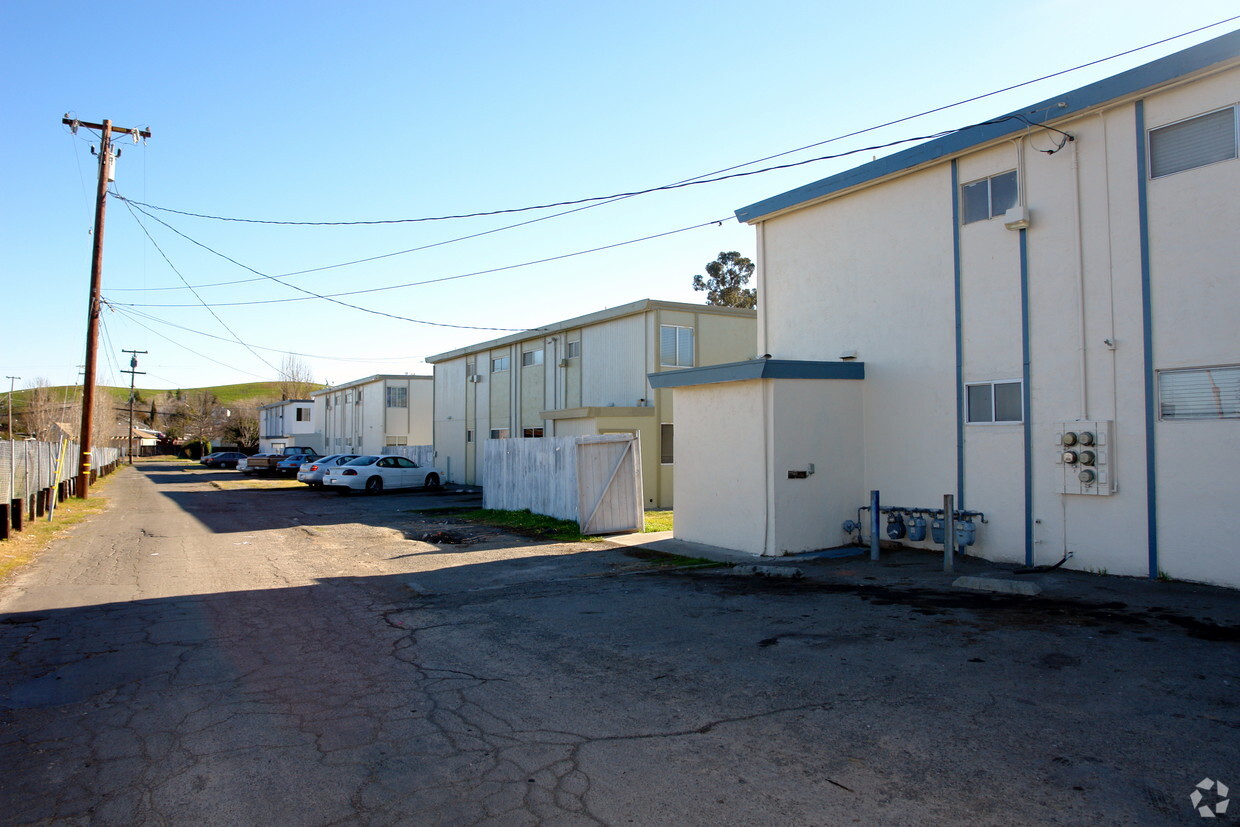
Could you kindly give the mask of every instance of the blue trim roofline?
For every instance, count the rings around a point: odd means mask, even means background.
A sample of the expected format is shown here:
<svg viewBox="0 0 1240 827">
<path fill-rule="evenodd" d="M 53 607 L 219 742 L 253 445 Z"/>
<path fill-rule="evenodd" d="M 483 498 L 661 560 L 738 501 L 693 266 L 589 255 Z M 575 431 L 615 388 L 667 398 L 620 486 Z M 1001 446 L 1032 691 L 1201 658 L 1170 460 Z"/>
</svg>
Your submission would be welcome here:
<svg viewBox="0 0 1240 827">
<path fill-rule="evenodd" d="M 1240 29 L 1157 60 L 1015 111 L 1001 117 L 1019 116 L 1034 124 L 1056 121 L 1113 100 L 1133 95 L 1240 56 Z M 771 215 L 809 203 L 841 191 L 936 161 L 960 155 L 967 150 L 1025 130 L 1027 125 L 1023 121 L 1008 120 L 962 130 L 738 209 L 734 212 L 740 222 L 754 223 Z"/>
<path fill-rule="evenodd" d="M 865 379 L 864 362 L 837 362 L 765 359 L 754 359 L 745 361 L 666 371 L 648 374 L 648 379 L 652 387 L 658 389 L 760 379 Z"/>
</svg>

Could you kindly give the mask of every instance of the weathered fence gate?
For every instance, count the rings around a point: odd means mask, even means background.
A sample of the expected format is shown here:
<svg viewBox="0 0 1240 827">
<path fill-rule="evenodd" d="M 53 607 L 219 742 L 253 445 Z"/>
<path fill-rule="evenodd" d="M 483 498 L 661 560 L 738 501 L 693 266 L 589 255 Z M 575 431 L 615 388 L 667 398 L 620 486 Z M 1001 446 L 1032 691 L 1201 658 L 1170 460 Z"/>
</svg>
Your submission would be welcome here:
<svg viewBox="0 0 1240 827">
<path fill-rule="evenodd" d="M 641 530 L 644 526 L 642 477 L 638 436 L 629 433 L 594 436 L 485 440 L 483 451 L 484 474 L 483 505 L 489 509 L 524 510 L 577 522 L 584 534 L 602 534 Z"/>
</svg>

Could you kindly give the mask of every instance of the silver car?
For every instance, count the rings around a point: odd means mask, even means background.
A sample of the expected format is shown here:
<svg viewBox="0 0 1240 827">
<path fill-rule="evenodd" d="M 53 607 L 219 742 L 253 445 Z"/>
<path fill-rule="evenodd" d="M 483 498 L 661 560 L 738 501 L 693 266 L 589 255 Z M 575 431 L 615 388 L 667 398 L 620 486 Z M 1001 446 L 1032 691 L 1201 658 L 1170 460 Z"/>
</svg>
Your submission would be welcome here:
<svg viewBox="0 0 1240 827">
<path fill-rule="evenodd" d="M 312 488 L 318 488 L 323 487 L 323 477 L 329 468 L 344 464 L 358 457 L 360 455 L 342 454 L 335 454 L 311 459 L 303 463 L 299 468 L 296 477 L 298 481 L 305 483 Z"/>
</svg>

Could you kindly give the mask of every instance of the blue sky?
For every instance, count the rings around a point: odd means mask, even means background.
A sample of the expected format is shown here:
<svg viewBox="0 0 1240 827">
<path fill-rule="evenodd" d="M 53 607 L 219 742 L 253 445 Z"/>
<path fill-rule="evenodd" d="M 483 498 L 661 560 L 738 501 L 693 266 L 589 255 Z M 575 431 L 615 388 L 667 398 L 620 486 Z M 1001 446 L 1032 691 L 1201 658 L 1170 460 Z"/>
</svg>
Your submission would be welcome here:
<svg viewBox="0 0 1240 827">
<path fill-rule="evenodd" d="M 660 186 L 734 166 L 1059 71 L 1236 15 L 1235 2 L 1160 2 L 947 2 L 938 4 L 801 2 L 456 3 L 376 2 L 349 7 L 321 2 L 139 3 L 100 7 L 82 2 L 5 4 L 0 19 L 6 186 L 0 241 L 4 278 L 0 373 L 62 384 L 75 382 L 83 359 L 95 167 L 87 131 L 70 134 L 61 115 L 153 129 L 145 146 L 119 140 L 116 189 L 130 199 L 188 212 L 272 220 L 330 222 L 422 217 L 513 208 Z M 147 350 L 140 385 L 173 388 L 273 379 L 285 352 L 300 353 L 318 381 L 342 382 L 376 373 L 429 373 L 427 355 L 641 298 L 702 302 L 690 279 L 722 250 L 754 254 L 754 232 L 731 218 L 733 209 L 872 159 L 873 152 L 788 170 L 626 199 L 511 229 L 499 228 L 558 212 L 551 210 L 475 219 L 377 226 L 305 227 L 233 223 L 153 213 L 186 236 L 263 274 L 280 275 L 432 245 L 430 249 L 284 279 L 321 294 L 382 288 L 542 260 L 707 223 L 705 227 L 599 252 L 432 284 L 340 298 L 370 310 L 461 327 L 430 326 L 339 306 L 298 292 L 234 265 L 112 198 L 108 207 L 103 283 L 107 300 L 98 377 L 105 384 L 125 384 L 123 349 Z M 780 158 L 779 164 L 926 134 L 991 117 L 1231 31 L 1233 22 L 1090 68 L 903 124 Z"/>
</svg>

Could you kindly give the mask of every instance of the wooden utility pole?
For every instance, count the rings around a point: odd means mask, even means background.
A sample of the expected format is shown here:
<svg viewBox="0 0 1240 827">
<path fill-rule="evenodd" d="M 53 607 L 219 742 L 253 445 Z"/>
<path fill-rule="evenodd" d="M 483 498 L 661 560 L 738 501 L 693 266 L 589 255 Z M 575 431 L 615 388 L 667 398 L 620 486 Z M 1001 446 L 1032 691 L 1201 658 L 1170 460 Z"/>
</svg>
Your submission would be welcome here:
<svg viewBox="0 0 1240 827">
<path fill-rule="evenodd" d="M 80 127 L 101 130 L 100 146 L 98 150 L 99 168 L 92 251 L 91 276 L 81 423 L 79 436 L 80 456 L 75 495 L 83 499 L 88 497 L 92 457 L 92 427 L 96 373 L 96 355 L 101 302 L 101 280 L 104 227 L 108 182 L 112 180 L 113 156 L 111 136 L 115 132 L 131 135 L 135 138 L 149 138 L 151 134 L 149 130 L 114 127 L 109 119 L 100 124 L 87 123 L 66 116 L 61 122 L 75 130 Z"/>
<path fill-rule="evenodd" d="M 128 452 L 129 464 L 133 466 L 133 440 L 134 418 L 135 386 L 136 375 L 141 374 L 145 376 L 145 372 L 137 371 L 136 369 L 138 362 L 135 355 L 142 354 L 146 355 L 148 351 L 126 350 L 121 350 L 131 354 L 130 369 L 120 371 L 131 375 L 131 385 L 128 408 L 129 412 L 128 433 Z"/>
</svg>

